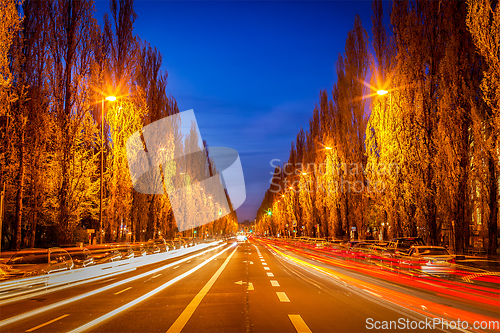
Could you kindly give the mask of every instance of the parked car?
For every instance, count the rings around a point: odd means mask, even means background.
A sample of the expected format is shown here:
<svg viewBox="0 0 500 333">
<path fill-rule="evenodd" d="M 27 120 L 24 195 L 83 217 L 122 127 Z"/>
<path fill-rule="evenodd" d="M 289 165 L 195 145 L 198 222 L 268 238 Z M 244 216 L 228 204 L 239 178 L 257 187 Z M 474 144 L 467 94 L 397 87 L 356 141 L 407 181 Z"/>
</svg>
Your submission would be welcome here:
<svg viewBox="0 0 500 333">
<path fill-rule="evenodd" d="M 70 248 L 65 248 L 65 249 L 70 255 L 72 259 L 74 264 L 74 268 L 81 268 L 89 266 L 96 264 L 95 263 L 94 259 L 90 251 L 85 247 L 74 247 Z"/>
<path fill-rule="evenodd" d="M 160 252 L 168 252 L 170 248 L 167 245 L 167 243 L 165 239 L 163 238 L 158 238 L 154 239 L 151 239 L 147 242 L 153 242 L 160 250 Z"/>
<path fill-rule="evenodd" d="M 402 255 L 406 255 L 412 246 L 425 246 L 426 244 L 422 238 L 418 237 L 406 237 L 404 238 L 398 238 L 392 239 L 389 243 L 387 247 L 387 255 L 391 257 L 396 257 Z"/>
<path fill-rule="evenodd" d="M 53 273 L 71 269 L 75 266 L 70 255 L 66 250 L 59 248 L 50 248 L 48 249 L 32 249 L 19 251 L 12 256 L 6 263 L 8 275 L 15 277 L 26 277 Z"/>
<path fill-rule="evenodd" d="M 303 236 L 299 238 L 298 237 L 297 241 L 304 244 L 308 244 L 310 242 L 310 238 L 308 237 Z"/>
<path fill-rule="evenodd" d="M 329 246 L 329 244 L 326 239 L 321 238 L 317 238 L 310 244 L 317 248 L 322 248 L 328 246 Z"/>
<path fill-rule="evenodd" d="M 403 264 L 409 264 L 412 271 L 421 272 L 425 274 L 438 275 L 450 275 L 454 274 L 456 268 L 455 261 L 446 248 L 439 246 L 413 246 L 406 257 L 402 261 Z"/>
<path fill-rule="evenodd" d="M 193 246 L 195 245 L 195 241 L 194 238 L 190 237 L 186 237 L 182 238 L 186 244 L 188 248 L 189 247 Z"/>
<path fill-rule="evenodd" d="M 177 248 L 186 248 L 187 246 L 187 244 L 184 239 L 180 238 L 176 238 L 172 241 L 175 243 Z"/>
<path fill-rule="evenodd" d="M 104 244 L 100 245 L 94 245 L 86 247 L 90 250 L 96 264 L 100 264 L 117 261 L 122 259 L 122 255 L 118 249 L 109 244 Z"/>
<path fill-rule="evenodd" d="M 134 258 L 134 251 L 130 245 L 126 243 L 125 244 L 121 243 L 119 244 L 112 244 L 112 247 L 114 247 L 120 252 L 122 260 Z"/>
<path fill-rule="evenodd" d="M 145 244 L 146 251 L 148 255 L 152 254 L 156 254 L 161 252 L 161 251 L 160 247 L 153 241 L 151 240 Z"/>
<path fill-rule="evenodd" d="M 135 243 L 131 244 L 131 247 L 134 252 L 134 257 L 139 257 L 147 255 L 147 252 L 145 244 L 141 243 Z"/>
<path fill-rule="evenodd" d="M 343 240 L 341 240 L 333 238 L 330 237 L 328 240 L 329 245 L 332 246 L 340 246 L 343 242 Z"/>
</svg>

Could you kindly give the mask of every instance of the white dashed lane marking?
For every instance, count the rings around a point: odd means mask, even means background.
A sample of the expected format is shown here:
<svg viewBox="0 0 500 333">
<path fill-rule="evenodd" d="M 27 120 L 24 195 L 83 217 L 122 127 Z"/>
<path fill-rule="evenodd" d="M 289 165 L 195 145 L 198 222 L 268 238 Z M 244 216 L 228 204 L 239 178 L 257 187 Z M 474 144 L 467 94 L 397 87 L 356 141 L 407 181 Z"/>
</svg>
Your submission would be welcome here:
<svg viewBox="0 0 500 333">
<path fill-rule="evenodd" d="M 269 277 L 274 277 L 274 274 L 270 272 L 268 272 L 267 275 Z"/>
<path fill-rule="evenodd" d="M 300 315 L 288 315 L 291 321 L 297 332 L 298 333 L 312 333 L 312 332 L 304 321 L 301 317 Z"/>
<path fill-rule="evenodd" d="M 133 287 L 129 287 L 125 289 L 118 292 L 114 293 L 114 295 L 117 295 L 126 291 L 132 288 Z"/>
<path fill-rule="evenodd" d="M 69 314 L 65 314 L 65 315 L 59 317 L 42 324 L 27 330 L 24 332 L 31 332 L 36 330 L 40 328 L 50 324 L 54 322 L 64 318 L 68 316 L 69 316 Z"/>
<path fill-rule="evenodd" d="M 270 281 L 272 286 L 279 287 L 280 286 L 278 282 L 279 281 L 273 280 Z"/>
<path fill-rule="evenodd" d="M 290 301 L 285 292 L 276 292 L 277 295 L 281 303 L 282 302 L 290 302 Z"/>
</svg>

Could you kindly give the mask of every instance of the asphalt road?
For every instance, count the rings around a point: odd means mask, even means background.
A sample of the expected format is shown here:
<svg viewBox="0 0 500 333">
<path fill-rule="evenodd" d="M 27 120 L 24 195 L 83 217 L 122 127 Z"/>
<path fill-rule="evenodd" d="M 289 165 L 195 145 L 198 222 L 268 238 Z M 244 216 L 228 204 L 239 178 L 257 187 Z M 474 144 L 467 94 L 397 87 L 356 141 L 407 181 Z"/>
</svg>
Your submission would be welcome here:
<svg viewBox="0 0 500 333">
<path fill-rule="evenodd" d="M 99 281 L 45 294 L 8 304 L 0 304 L 0 332 L 169 332 L 357 332 L 378 331 L 374 327 L 392 321 L 400 324 L 399 328 L 383 330 L 384 332 L 409 331 L 406 326 L 403 330 L 401 323 L 426 321 L 427 316 L 391 302 L 370 291 L 357 288 L 286 258 L 258 242 L 253 241 L 244 243 L 229 243 L 209 251 L 201 251 L 140 268 L 135 271 Z M 421 332 L 443 331 L 427 327 L 417 330 Z"/>
</svg>

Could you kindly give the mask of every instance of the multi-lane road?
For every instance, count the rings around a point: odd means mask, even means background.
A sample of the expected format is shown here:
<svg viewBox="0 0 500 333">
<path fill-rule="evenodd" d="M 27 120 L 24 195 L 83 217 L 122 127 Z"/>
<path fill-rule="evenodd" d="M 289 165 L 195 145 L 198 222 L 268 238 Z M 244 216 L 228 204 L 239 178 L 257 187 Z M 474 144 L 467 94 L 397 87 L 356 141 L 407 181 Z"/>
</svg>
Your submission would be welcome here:
<svg viewBox="0 0 500 333">
<path fill-rule="evenodd" d="M 413 328 L 419 331 L 453 331 L 457 324 L 465 327 L 456 320 L 467 321 L 467 327 L 464 331 L 496 331 L 486 328 L 474 329 L 474 320 L 479 323 L 500 321 L 499 309 L 478 306 L 409 286 L 399 285 L 343 268 L 329 265 L 293 252 L 279 246 L 260 241 L 242 243 L 228 242 L 141 267 L 129 272 L 96 281 L 47 292 L 40 292 L 0 304 L 0 332 L 82 332 L 86 331 L 105 332 L 363 332 L 376 330 L 391 331 L 407 331 Z M 445 324 L 443 317 L 448 321 L 448 329 Z"/>
</svg>

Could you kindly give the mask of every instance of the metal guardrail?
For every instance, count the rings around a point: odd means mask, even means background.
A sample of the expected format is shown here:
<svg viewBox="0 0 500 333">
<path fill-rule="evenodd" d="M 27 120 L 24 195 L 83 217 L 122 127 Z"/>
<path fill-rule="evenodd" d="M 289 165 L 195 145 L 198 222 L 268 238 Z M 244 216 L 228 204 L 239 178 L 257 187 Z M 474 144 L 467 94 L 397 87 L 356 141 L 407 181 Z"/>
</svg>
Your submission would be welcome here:
<svg viewBox="0 0 500 333">
<path fill-rule="evenodd" d="M 199 250 L 219 244 L 222 241 L 210 242 L 212 243 L 199 244 L 188 248 L 184 248 L 161 253 L 138 257 L 75 269 L 50 274 L 4 281 L 0 283 L 0 302 L 20 296 L 54 289 L 63 286 L 72 286 L 79 284 L 91 282 L 132 271 L 139 267 L 159 262 L 184 255 Z"/>
</svg>

